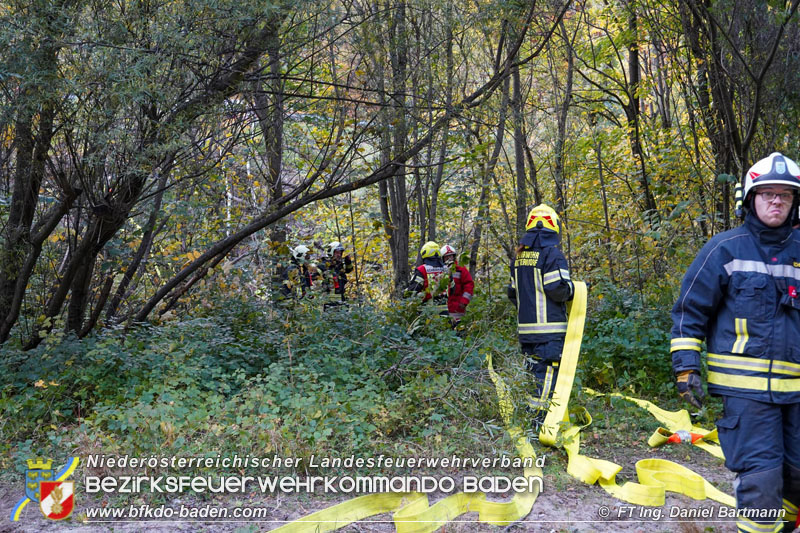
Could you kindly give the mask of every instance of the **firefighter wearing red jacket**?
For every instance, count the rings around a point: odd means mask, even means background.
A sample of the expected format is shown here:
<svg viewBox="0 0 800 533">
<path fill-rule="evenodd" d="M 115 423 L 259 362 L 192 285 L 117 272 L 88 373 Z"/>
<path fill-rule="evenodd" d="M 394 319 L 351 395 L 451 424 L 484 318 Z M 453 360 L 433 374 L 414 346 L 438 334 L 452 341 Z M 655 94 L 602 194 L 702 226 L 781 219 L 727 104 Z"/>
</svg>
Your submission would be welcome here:
<svg viewBox="0 0 800 533">
<path fill-rule="evenodd" d="M 448 268 L 450 276 L 450 281 L 448 292 L 447 306 L 449 315 L 454 326 L 463 318 L 467 305 L 469 305 L 474 293 L 474 283 L 471 275 L 467 268 L 458 264 L 456 257 L 456 250 L 449 245 L 445 245 L 441 248 L 440 253 L 445 264 Z"/>
<path fill-rule="evenodd" d="M 423 302 L 431 302 L 440 314 L 447 315 L 447 269 L 442 260 L 439 246 L 436 242 L 428 241 L 423 246 L 419 252 L 423 262 L 414 271 L 407 288 L 410 293 L 422 293 Z"/>
</svg>

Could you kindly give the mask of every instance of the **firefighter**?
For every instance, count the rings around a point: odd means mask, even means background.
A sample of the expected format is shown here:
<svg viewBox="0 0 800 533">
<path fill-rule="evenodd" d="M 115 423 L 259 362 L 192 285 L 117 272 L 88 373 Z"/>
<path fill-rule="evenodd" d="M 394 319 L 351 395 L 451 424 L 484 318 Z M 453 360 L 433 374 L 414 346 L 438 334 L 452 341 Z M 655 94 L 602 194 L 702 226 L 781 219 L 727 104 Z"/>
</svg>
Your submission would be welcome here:
<svg viewBox="0 0 800 533">
<path fill-rule="evenodd" d="M 471 274 L 467 268 L 458 264 L 456 250 L 449 245 L 444 245 L 440 250 L 441 257 L 449 272 L 450 280 L 448 291 L 447 308 L 453 326 L 455 327 L 463 317 L 467 306 L 470 302 L 474 293 L 474 283 Z"/>
<path fill-rule="evenodd" d="M 736 474 L 737 525 L 740 532 L 792 531 L 800 501 L 800 349 L 796 344 L 800 336 L 800 233 L 792 228 L 792 213 L 797 212 L 800 169 L 794 161 L 776 152 L 752 166 L 744 177 L 744 224 L 737 228 L 715 235 L 702 248 L 684 276 L 680 295 L 672 310 L 671 357 L 680 396 L 695 408 L 701 408 L 704 395 L 701 374 L 701 344 L 706 341 L 708 393 L 722 397 L 723 416 L 716 424 L 726 466 Z M 777 514 L 785 509 L 783 519 Z"/>
<path fill-rule="evenodd" d="M 348 281 L 347 274 L 353 271 L 353 266 L 352 261 L 349 255 L 343 255 L 344 247 L 340 242 L 335 241 L 327 245 L 328 254 L 320 266 L 323 282 L 323 290 L 327 295 L 327 300 L 324 305 L 325 308 L 341 305 L 345 300 L 345 288 Z"/>
<path fill-rule="evenodd" d="M 511 265 L 511 278 L 507 296 L 517 308 L 518 336 L 522 352 L 526 357 L 526 368 L 535 378 L 534 396 L 530 407 L 533 413 L 533 430 L 537 431 L 545 417 L 556 380 L 567 328 L 566 302 L 572 299 L 574 291 L 566 259 L 560 250 L 560 221 L 555 211 L 545 204 L 540 204 L 530 211 L 526 225 L 526 231 L 517 248 L 515 258 Z"/>
<path fill-rule="evenodd" d="M 315 266 L 310 263 L 310 249 L 306 246 L 301 244 L 291 250 L 291 264 L 282 271 L 282 285 L 280 291 L 284 299 L 291 298 L 300 299 L 306 297 L 311 289 L 315 287 L 315 279 L 317 278 Z"/>
<path fill-rule="evenodd" d="M 422 302 L 429 302 L 433 304 L 436 311 L 443 315 L 447 315 L 447 269 L 442 261 L 440 247 L 436 242 L 428 241 L 422 247 L 420 251 L 422 262 L 414 271 L 407 287 L 408 292 L 422 294 Z"/>
</svg>

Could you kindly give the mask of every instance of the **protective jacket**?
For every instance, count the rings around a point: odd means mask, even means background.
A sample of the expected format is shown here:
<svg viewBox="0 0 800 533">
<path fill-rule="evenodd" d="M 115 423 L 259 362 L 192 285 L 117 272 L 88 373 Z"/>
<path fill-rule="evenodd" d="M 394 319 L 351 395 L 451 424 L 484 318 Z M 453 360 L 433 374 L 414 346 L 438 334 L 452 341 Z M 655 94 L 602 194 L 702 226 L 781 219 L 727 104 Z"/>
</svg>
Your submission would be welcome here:
<svg viewBox="0 0 800 533">
<path fill-rule="evenodd" d="M 433 300 L 434 305 L 442 311 L 446 311 L 447 289 L 445 283 L 448 270 L 447 268 L 439 257 L 431 257 L 423 259 L 422 264 L 415 269 L 408 286 L 409 291 L 423 294 L 423 302 Z"/>
<path fill-rule="evenodd" d="M 793 230 L 789 222 L 778 228 L 766 227 L 751 211 L 742 226 L 714 236 L 701 250 L 687 271 L 682 284 L 681 293 L 672 310 L 673 321 L 671 347 L 674 372 L 700 369 L 701 345 L 705 339 L 708 355 L 708 390 L 711 394 L 735 396 L 759 401 L 786 404 L 800 401 L 800 276 L 800 232 Z"/>
<path fill-rule="evenodd" d="M 322 271 L 323 283 L 323 289 L 332 299 L 345 301 L 345 287 L 348 281 L 347 277 L 347 273 L 353 271 L 352 259 L 348 255 L 339 260 L 332 257 L 327 258 L 320 266 Z"/>
<path fill-rule="evenodd" d="M 536 344 L 549 346 L 535 355 L 547 359 L 559 359 L 567 327 L 566 302 L 572 298 L 574 290 L 566 260 L 558 247 L 560 239 L 558 233 L 547 229 L 535 228 L 526 232 L 521 242 L 524 248 L 520 251 L 511 266 L 511 278 L 508 290 L 508 296 L 517 308 L 518 330 L 519 341 L 523 346 L 527 344 Z"/>
<path fill-rule="evenodd" d="M 450 276 L 451 281 L 448 290 L 447 306 L 449 314 L 452 318 L 462 318 L 465 312 L 466 307 L 470 302 L 474 293 L 474 282 L 468 269 L 454 262 Z"/>
<path fill-rule="evenodd" d="M 280 276 L 282 280 L 280 291 L 283 298 L 302 298 L 306 296 L 307 291 L 311 290 L 315 284 L 315 269 L 306 264 L 301 264 L 292 259 L 291 264 L 280 271 Z"/>
</svg>

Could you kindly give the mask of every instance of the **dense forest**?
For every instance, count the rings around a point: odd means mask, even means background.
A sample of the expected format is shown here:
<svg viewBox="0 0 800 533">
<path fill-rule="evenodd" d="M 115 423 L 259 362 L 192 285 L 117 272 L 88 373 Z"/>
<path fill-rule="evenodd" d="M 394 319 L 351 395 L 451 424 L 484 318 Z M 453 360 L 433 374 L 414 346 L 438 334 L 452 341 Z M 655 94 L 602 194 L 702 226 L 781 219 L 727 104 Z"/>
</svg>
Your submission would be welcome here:
<svg viewBox="0 0 800 533">
<path fill-rule="evenodd" d="M 98 327 L 153 319 L 198 303 L 209 291 L 263 286 L 269 263 L 285 243 L 343 241 L 350 245 L 360 268 L 359 287 L 371 300 L 406 282 L 420 244 L 439 239 L 469 252 L 469 265 L 479 278 L 502 274 L 530 206 L 546 200 L 562 215 L 569 238 L 566 248 L 573 268 L 587 281 L 608 279 L 643 296 L 673 286 L 687 257 L 711 235 L 732 225 L 732 185 L 750 164 L 776 149 L 796 158 L 800 115 L 798 3 L 682 2 L 664 6 L 642 2 L 606 3 L 344 3 L 132 2 L 41 2 L 5 4 L 2 9 L 2 126 L 0 202 L 3 238 L 0 265 L 0 342 L 15 337 L 32 348 L 53 328 L 84 336 Z"/>
<path fill-rule="evenodd" d="M 590 283 L 588 320 L 579 381 L 603 388 L 673 395 L 668 359 L 669 311 L 685 269 L 707 238 L 738 224 L 733 207 L 734 187 L 748 167 L 775 150 L 800 159 L 800 0 L 644 0 L 570 1 L 400 0 L 262 1 L 222 0 L 37 0 L 0 2 L 0 364 L 4 376 L 0 390 L 0 468 L 21 470 L 21 459 L 42 450 L 195 451 L 239 446 L 304 454 L 329 449 L 381 450 L 407 438 L 432 449 L 465 446 L 459 424 L 474 431 L 477 450 L 492 448 L 496 433 L 482 441 L 483 421 L 498 418 L 490 401 L 465 413 L 452 396 L 479 399 L 492 393 L 480 357 L 489 349 L 509 369 L 516 351 L 513 309 L 505 299 L 508 267 L 531 206 L 544 202 L 556 209 L 564 225 L 563 248 L 574 278 Z M 432 240 L 455 247 L 476 280 L 476 294 L 459 337 L 402 295 L 423 243 Z M 326 313 L 310 299 L 289 308 L 275 303 L 274 271 L 300 243 L 320 257 L 330 241 L 340 241 L 354 262 L 346 309 Z"/>
</svg>

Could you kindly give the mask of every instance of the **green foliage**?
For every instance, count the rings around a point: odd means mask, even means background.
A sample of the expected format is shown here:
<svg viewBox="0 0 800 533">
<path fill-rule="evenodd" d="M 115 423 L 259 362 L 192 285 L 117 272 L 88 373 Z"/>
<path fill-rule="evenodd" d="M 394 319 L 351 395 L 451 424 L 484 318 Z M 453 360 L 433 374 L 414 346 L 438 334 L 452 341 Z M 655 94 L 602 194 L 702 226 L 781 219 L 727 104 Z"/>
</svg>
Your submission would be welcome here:
<svg viewBox="0 0 800 533">
<path fill-rule="evenodd" d="M 518 351 L 513 307 L 504 295 L 504 278 L 497 276 L 479 288 L 458 330 L 451 329 L 448 321 L 412 297 L 389 311 L 373 307 L 351 305 L 324 312 L 313 300 L 297 302 L 293 308 L 271 308 L 254 301 L 222 299 L 198 310 L 193 317 L 127 331 L 108 330 L 84 339 L 56 338 L 27 353 L 8 348 L 0 365 L 4 380 L 0 390 L 0 468 L 21 470 L 28 456 L 100 453 L 199 456 L 240 454 L 293 456 L 395 453 L 493 453 L 497 447 L 513 454 L 498 413 L 495 388 L 485 369 L 486 355 L 491 354 L 495 369 L 503 376 L 516 406 L 512 422 L 528 430 L 530 414 L 524 408 L 532 384 Z M 639 296 L 601 284 L 590 291 L 590 309 L 576 383 L 649 399 L 670 398 L 663 406 L 676 409 L 668 353 L 669 309 L 664 305 L 642 306 Z M 576 402 L 587 401 L 576 387 Z"/>
<path fill-rule="evenodd" d="M 639 395 L 646 397 L 658 397 L 668 391 L 673 381 L 669 351 L 671 321 L 670 316 L 670 307 L 664 303 L 651 307 L 642 304 L 640 295 L 617 289 L 611 284 L 602 284 L 591 289 L 590 296 L 590 311 L 586 323 L 579 369 L 580 379 L 583 385 L 605 391 L 618 390 L 626 394 Z"/>
<path fill-rule="evenodd" d="M 313 454 L 369 453 L 390 446 L 425 446 L 452 451 L 471 445 L 463 440 L 463 431 L 476 431 L 475 421 L 495 418 L 493 390 L 475 382 L 483 379 L 483 341 L 470 336 L 459 337 L 444 320 L 425 307 L 415 314 L 412 305 L 388 314 L 374 308 L 350 306 L 326 312 L 311 304 L 279 311 L 231 299 L 193 318 L 127 332 L 109 331 L 81 340 L 70 338 L 25 352 L 10 349 L 0 364 L 5 380 L 0 392 L 1 448 L 9 466 L 20 468 L 30 453 L 58 456 L 70 449 L 82 454 L 98 452 L 189 455 L 251 453 L 304 457 Z M 469 407 L 460 400 L 467 396 L 477 400 Z"/>
</svg>

